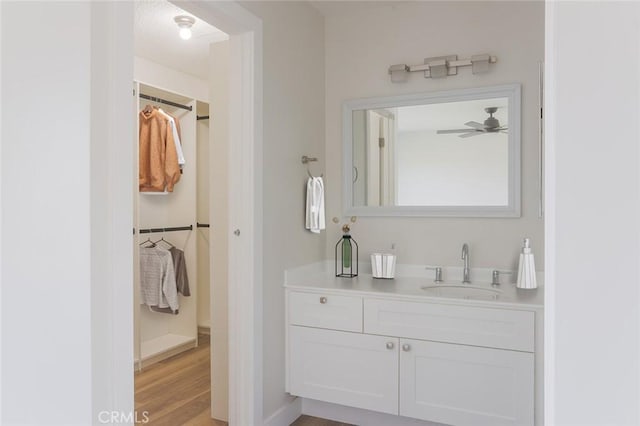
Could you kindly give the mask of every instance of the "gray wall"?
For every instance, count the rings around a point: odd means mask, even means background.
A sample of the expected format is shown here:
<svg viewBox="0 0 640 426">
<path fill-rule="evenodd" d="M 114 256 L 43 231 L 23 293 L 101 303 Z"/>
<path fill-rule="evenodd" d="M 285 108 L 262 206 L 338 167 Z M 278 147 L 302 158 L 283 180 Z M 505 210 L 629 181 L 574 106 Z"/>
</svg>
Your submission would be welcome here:
<svg viewBox="0 0 640 426">
<path fill-rule="evenodd" d="M 284 392 L 285 369 L 284 352 L 284 307 L 283 272 L 287 268 L 321 260 L 324 256 L 325 234 L 316 235 L 304 230 L 304 191 L 307 177 L 306 170 L 300 161 L 301 155 L 324 157 L 324 27 L 322 15 L 310 6 L 301 2 L 247 2 L 241 4 L 263 20 L 264 42 L 264 183 L 264 329 L 264 417 L 267 418 L 283 405 L 288 398 Z M 322 162 L 311 165 L 316 173 L 323 168 Z"/>
<path fill-rule="evenodd" d="M 396 244 L 399 263 L 459 266 L 461 245 L 466 241 L 470 245 L 472 267 L 515 269 L 522 237 L 531 237 L 538 269 L 543 269 L 543 220 L 538 218 L 538 122 L 538 62 L 544 59 L 544 2 L 402 2 L 392 5 L 387 4 L 351 15 L 328 17 L 326 23 L 326 149 L 327 167 L 327 217 L 342 216 L 341 193 L 342 103 L 349 99 L 514 83 L 522 83 L 522 217 L 505 219 L 433 218 L 359 218 L 352 231 L 361 248 L 360 260 L 367 259 L 368 253 Z M 420 64 L 425 57 L 452 54 L 464 58 L 487 52 L 499 58 L 486 75 L 472 75 L 469 68 L 459 69 L 458 75 L 442 79 L 424 79 L 420 73 L 413 73 L 405 84 L 392 84 L 386 71 L 392 63 Z M 325 257 L 333 259 L 333 246 L 340 235 L 339 227 L 330 222 Z"/>
</svg>

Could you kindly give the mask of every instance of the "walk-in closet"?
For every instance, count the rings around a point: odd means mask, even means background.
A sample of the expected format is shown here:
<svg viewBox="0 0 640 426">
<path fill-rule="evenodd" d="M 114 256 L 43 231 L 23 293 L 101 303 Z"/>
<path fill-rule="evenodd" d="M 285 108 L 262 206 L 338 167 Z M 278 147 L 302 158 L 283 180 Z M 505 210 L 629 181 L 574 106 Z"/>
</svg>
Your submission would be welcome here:
<svg viewBox="0 0 640 426">
<path fill-rule="evenodd" d="M 218 378 L 227 375 L 220 359 L 212 360 L 211 328 L 212 262 L 211 213 L 211 127 L 217 120 L 210 111 L 210 96 L 216 96 L 212 87 L 221 87 L 220 82 L 212 82 L 212 43 L 226 43 L 227 35 L 168 1 L 136 1 L 135 12 L 135 47 L 132 115 L 136 116 L 135 155 L 133 251 L 134 255 L 134 327 L 135 395 L 136 411 L 150 420 L 147 424 L 225 424 L 227 380 L 219 380 L 217 386 L 211 383 L 211 366 L 216 364 Z M 212 403 L 212 392 L 220 401 Z"/>
<path fill-rule="evenodd" d="M 134 90 L 137 95 L 138 103 L 137 126 L 139 130 L 138 167 L 140 176 L 144 174 L 143 168 L 160 168 L 159 173 L 172 173 L 165 170 L 175 170 L 175 183 L 168 183 L 162 188 L 141 183 L 144 178 L 140 177 L 137 192 L 137 214 L 135 219 L 138 244 L 134 251 L 139 259 L 136 282 L 139 287 L 137 293 L 139 309 L 136 316 L 136 358 L 139 368 L 198 345 L 198 306 L 204 306 L 208 292 L 199 296 L 200 282 L 208 282 L 208 275 L 204 269 L 202 278 L 198 272 L 198 257 L 208 252 L 208 244 L 198 244 L 199 227 L 209 227 L 207 222 L 199 223 L 197 217 L 198 204 L 203 204 L 207 199 L 198 199 L 197 158 L 198 137 L 209 138 L 206 133 L 196 127 L 204 127 L 197 122 L 197 108 L 204 109 L 207 104 L 136 81 Z M 154 157 L 156 138 L 165 144 L 174 144 L 172 151 L 178 151 L 173 166 L 169 165 L 171 155 L 159 152 L 158 159 L 165 157 L 164 166 Z M 174 121 L 168 123 L 167 133 L 175 131 L 175 138 L 153 134 L 161 129 L 144 122 L 154 120 L 154 116 L 171 117 Z M 160 299 L 155 295 L 143 296 L 156 290 L 157 282 L 163 285 Z M 168 253 L 173 263 L 168 265 L 160 261 L 164 252 Z M 166 289 L 169 285 L 176 288 L 176 292 Z M 201 191 L 200 196 L 205 197 L 207 192 Z M 207 167 L 206 163 L 201 162 L 200 167 Z M 152 169 L 150 174 L 158 173 Z"/>
</svg>

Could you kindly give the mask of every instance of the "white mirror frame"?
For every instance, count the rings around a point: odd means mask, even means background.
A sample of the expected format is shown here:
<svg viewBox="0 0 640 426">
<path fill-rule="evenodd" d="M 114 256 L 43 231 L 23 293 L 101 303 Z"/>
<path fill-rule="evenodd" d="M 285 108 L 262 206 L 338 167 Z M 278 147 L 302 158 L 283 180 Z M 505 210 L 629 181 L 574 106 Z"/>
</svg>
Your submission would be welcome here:
<svg viewBox="0 0 640 426">
<path fill-rule="evenodd" d="M 521 89 L 520 84 L 506 85 L 393 96 L 388 97 L 368 98 L 346 101 L 343 105 L 343 207 L 344 216 L 402 216 L 437 217 L 520 217 L 521 193 Z M 353 142 L 352 129 L 353 111 L 367 109 L 379 109 L 392 107 L 409 106 L 484 99 L 506 97 L 509 103 L 508 166 L 508 205 L 504 206 L 353 206 Z"/>
</svg>

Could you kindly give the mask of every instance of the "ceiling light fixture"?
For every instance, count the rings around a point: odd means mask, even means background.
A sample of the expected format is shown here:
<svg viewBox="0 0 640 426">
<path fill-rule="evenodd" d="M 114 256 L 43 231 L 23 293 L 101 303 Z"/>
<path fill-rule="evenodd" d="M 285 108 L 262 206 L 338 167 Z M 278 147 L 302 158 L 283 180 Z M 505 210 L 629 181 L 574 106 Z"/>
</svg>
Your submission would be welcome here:
<svg viewBox="0 0 640 426">
<path fill-rule="evenodd" d="M 179 34 L 182 39 L 186 40 L 190 39 L 192 35 L 191 28 L 195 22 L 195 20 L 193 17 L 185 15 L 175 16 L 174 20 L 179 28 Z"/>
</svg>

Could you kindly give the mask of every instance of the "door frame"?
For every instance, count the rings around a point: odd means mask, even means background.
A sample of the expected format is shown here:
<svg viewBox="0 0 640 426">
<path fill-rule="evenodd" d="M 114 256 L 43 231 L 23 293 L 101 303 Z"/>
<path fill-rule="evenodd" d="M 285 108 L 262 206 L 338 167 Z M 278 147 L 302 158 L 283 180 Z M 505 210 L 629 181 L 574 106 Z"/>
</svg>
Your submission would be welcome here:
<svg viewBox="0 0 640 426">
<path fill-rule="evenodd" d="M 234 425 L 262 424 L 262 418 L 262 261 L 262 177 L 262 21 L 235 2 L 204 2 L 192 0 L 180 1 L 170 0 L 184 10 L 229 34 L 229 142 L 229 181 L 228 192 L 229 196 L 228 293 L 229 381 L 229 424 Z"/>
<path fill-rule="evenodd" d="M 181 8 L 229 34 L 230 52 L 230 70 L 229 137 L 230 142 L 229 165 L 229 281 L 229 424 L 234 425 L 262 424 L 262 282 L 262 142 L 262 21 L 235 2 L 211 2 L 170 0 Z M 110 142 L 113 155 L 108 158 L 91 158 L 92 170 L 107 168 L 110 190 L 119 196 L 111 198 L 108 208 L 110 239 L 113 256 L 109 278 L 111 288 L 108 300 L 92 298 L 91 312 L 102 312 L 110 326 L 109 336 L 94 336 L 91 349 L 95 352 L 108 348 L 110 362 L 101 367 L 100 376 L 109 379 L 99 390 L 96 382 L 92 392 L 108 398 L 110 408 L 121 412 L 134 412 L 133 366 L 133 261 L 130 244 L 134 187 L 133 161 L 124 161 L 132 151 L 130 140 L 135 131 L 129 108 L 133 70 L 133 2 L 111 2 L 91 18 L 110 47 L 105 53 L 104 46 L 92 40 L 92 51 L 102 49 L 109 82 L 117 95 L 92 101 L 92 110 L 101 111 L 105 109 L 115 112 L 106 118 L 113 132 Z M 106 409 L 94 397 L 94 411 Z M 232 234 L 235 229 L 241 230 L 239 236 Z"/>
<path fill-rule="evenodd" d="M 228 192 L 229 196 L 228 293 L 229 381 L 229 425 L 263 424 L 262 345 L 262 184 L 262 21 L 235 2 L 202 2 L 190 0 L 177 2 L 180 7 L 229 34 L 229 181 Z"/>
</svg>

